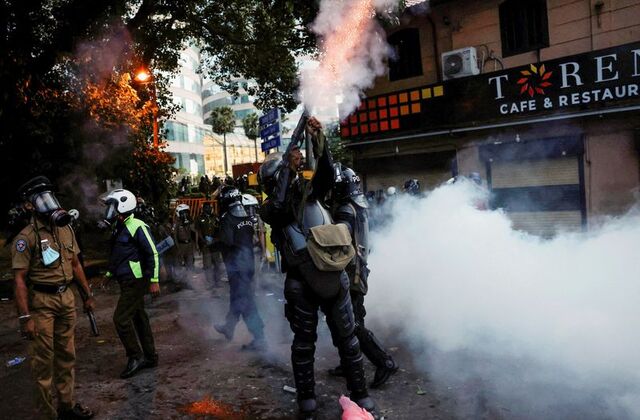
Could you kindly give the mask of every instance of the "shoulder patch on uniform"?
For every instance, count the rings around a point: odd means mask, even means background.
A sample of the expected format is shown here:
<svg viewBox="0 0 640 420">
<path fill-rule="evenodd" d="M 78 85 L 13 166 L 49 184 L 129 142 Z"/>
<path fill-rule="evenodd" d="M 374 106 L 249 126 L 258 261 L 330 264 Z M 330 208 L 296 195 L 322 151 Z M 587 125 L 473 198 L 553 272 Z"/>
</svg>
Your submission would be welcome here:
<svg viewBox="0 0 640 420">
<path fill-rule="evenodd" d="M 23 239 L 18 239 L 20 240 L 16 241 L 16 250 L 21 253 L 25 251 L 27 247 L 27 242 Z"/>
</svg>

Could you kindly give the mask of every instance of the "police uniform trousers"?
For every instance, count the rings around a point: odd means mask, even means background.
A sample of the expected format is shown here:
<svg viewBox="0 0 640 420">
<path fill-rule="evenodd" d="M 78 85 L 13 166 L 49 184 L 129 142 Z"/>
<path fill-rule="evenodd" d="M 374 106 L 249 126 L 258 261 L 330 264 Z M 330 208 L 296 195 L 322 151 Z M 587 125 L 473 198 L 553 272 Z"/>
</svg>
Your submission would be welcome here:
<svg viewBox="0 0 640 420">
<path fill-rule="evenodd" d="M 149 319 L 144 307 L 144 295 L 149 285 L 149 281 L 143 279 L 127 278 L 119 278 L 118 281 L 121 290 L 120 297 L 113 315 L 113 319 L 117 332 L 122 343 L 125 348 L 127 357 L 141 357 L 142 355 L 152 360 L 156 358 L 155 346 Z"/>
<path fill-rule="evenodd" d="M 241 317 L 242 317 L 248 329 L 256 339 L 260 339 L 264 338 L 264 324 L 262 319 L 259 314 L 254 297 L 253 282 L 254 270 L 243 270 L 239 271 L 233 270 L 228 270 L 228 276 L 230 291 L 230 306 L 226 318 L 226 324 L 228 328 L 233 329 Z"/>
<path fill-rule="evenodd" d="M 365 321 L 366 311 L 364 305 L 364 293 L 351 289 L 350 293 L 352 302 L 355 321 L 355 333 L 359 341 L 362 352 L 376 367 L 384 367 L 387 365 L 385 362 L 392 359 L 372 332 L 365 327 Z"/>
<path fill-rule="evenodd" d="M 348 388 L 354 401 L 368 396 L 363 366 L 363 360 L 358 340 L 354 333 L 355 325 L 353 311 L 349 291 L 349 281 L 345 272 L 330 273 L 335 276 L 337 291 L 332 296 L 322 295 L 311 287 L 313 277 L 327 276 L 327 272 L 318 272 L 310 262 L 296 267 L 289 266 L 285 282 L 285 313 L 294 335 L 291 351 L 292 366 L 297 390 L 298 401 L 315 398 L 314 359 L 317 337 L 318 313 L 319 308 L 325 314 L 334 344 L 338 350 L 342 367 L 345 373 Z"/>
<path fill-rule="evenodd" d="M 75 348 L 74 337 L 76 318 L 76 312 L 74 295 L 71 289 L 67 288 L 64 292 L 51 294 L 34 291 L 31 294 L 31 305 L 30 314 L 35 323 L 37 334 L 30 346 L 31 367 L 34 378 L 37 384 L 37 402 L 40 412 L 53 419 L 57 418 L 57 413 L 53 403 L 51 389 L 52 383 L 58 393 L 58 407 L 62 410 L 71 409 L 74 404 L 73 398 L 74 382 Z"/>
<path fill-rule="evenodd" d="M 189 242 L 190 243 L 184 243 L 178 242 L 176 246 L 176 254 L 177 266 L 181 266 L 184 265 L 188 269 L 193 269 L 194 265 L 194 258 L 193 243 Z"/>
<path fill-rule="evenodd" d="M 220 283 L 221 275 L 219 271 L 221 267 L 220 260 L 220 252 L 212 250 L 210 247 L 205 245 L 202 249 L 203 267 L 205 273 L 205 277 L 208 283 L 215 285 L 217 285 Z"/>
</svg>

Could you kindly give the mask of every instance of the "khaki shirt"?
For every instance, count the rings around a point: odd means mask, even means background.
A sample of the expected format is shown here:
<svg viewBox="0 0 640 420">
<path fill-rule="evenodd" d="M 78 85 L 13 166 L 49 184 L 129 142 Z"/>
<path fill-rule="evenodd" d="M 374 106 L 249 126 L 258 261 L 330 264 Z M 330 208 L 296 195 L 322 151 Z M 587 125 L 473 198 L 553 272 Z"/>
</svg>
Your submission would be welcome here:
<svg viewBox="0 0 640 420">
<path fill-rule="evenodd" d="M 72 264 L 73 256 L 80 252 L 73 230 L 69 226 L 61 227 L 55 227 L 52 233 L 50 227 L 38 221 L 32 219 L 30 224 L 23 229 L 15 238 L 12 245 L 12 266 L 13 270 L 22 269 L 27 269 L 29 278 L 32 283 L 45 284 L 65 284 L 73 281 L 73 273 Z M 60 254 L 59 258 L 48 266 L 44 266 L 39 241 L 48 240 L 49 247 Z M 36 233 L 36 224 L 39 229 Z"/>
</svg>

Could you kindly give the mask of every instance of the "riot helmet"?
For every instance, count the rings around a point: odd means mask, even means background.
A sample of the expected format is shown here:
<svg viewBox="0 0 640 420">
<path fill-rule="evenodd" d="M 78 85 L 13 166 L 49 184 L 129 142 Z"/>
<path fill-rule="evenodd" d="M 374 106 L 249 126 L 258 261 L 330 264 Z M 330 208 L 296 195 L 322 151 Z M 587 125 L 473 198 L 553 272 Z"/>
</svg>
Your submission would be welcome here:
<svg viewBox="0 0 640 420">
<path fill-rule="evenodd" d="M 62 208 L 53 192 L 53 185 L 45 176 L 38 176 L 28 181 L 18 189 L 18 194 L 22 200 L 30 203 L 35 213 L 42 217 L 49 218 L 51 223 L 60 227 L 68 225 L 72 218 L 67 211 Z"/>
<path fill-rule="evenodd" d="M 239 190 L 235 187 L 231 186 L 226 186 L 222 188 L 219 198 L 220 208 L 220 214 L 228 212 L 235 216 L 240 217 L 244 217 L 247 215 L 242 205 L 242 195 Z"/>
<path fill-rule="evenodd" d="M 275 188 L 277 181 L 277 176 L 279 168 L 282 166 L 283 158 L 283 154 L 280 152 L 268 154 L 260 167 L 258 175 L 259 182 L 267 196 L 271 196 Z"/>
<path fill-rule="evenodd" d="M 205 202 L 203 205 L 202 209 L 202 213 L 207 216 L 211 216 L 213 213 L 213 208 L 211 203 L 209 202 Z"/>
<path fill-rule="evenodd" d="M 178 205 L 177 206 L 175 211 L 176 215 L 183 225 L 184 224 L 188 224 L 190 221 L 190 207 L 186 204 L 183 203 Z"/>
<path fill-rule="evenodd" d="M 420 184 L 418 180 L 416 179 L 410 179 L 406 181 L 405 181 L 403 189 L 404 192 L 409 194 L 412 195 L 416 195 L 420 193 Z"/>
<path fill-rule="evenodd" d="M 110 223 L 112 223 L 118 215 L 127 216 L 133 213 L 137 205 L 137 201 L 135 195 L 129 191 L 124 189 L 117 189 L 110 192 L 104 199 L 104 203 L 107 207 L 105 211 L 105 220 Z"/>
<path fill-rule="evenodd" d="M 367 208 L 368 206 L 367 201 L 364 196 L 361 186 L 361 181 L 359 176 L 352 169 L 342 165 L 342 168 L 340 176 L 336 178 L 336 182 L 334 184 L 334 189 L 335 199 L 339 202 L 350 200 L 362 208 Z"/>
<path fill-rule="evenodd" d="M 396 195 L 397 191 L 396 187 L 392 186 L 391 186 L 386 189 L 386 194 L 388 197 L 392 197 Z"/>
<path fill-rule="evenodd" d="M 246 212 L 250 217 L 255 219 L 257 214 L 258 210 L 259 203 L 255 196 L 250 194 L 246 193 L 242 195 L 242 204 Z"/>
</svg>

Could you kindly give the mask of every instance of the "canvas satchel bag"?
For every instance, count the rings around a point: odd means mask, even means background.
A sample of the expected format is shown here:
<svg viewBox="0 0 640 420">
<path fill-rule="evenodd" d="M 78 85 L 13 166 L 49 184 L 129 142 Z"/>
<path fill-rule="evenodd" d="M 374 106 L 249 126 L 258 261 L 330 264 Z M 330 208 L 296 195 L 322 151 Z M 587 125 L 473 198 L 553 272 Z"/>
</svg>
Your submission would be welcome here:
<svg viewBox="0 0 640 420">
<path fill-rule="evenodd" d="M 349 263 L 355 255 L 355 251 L 352 245 L 352 240 L 347 226 L 343 224 L 331 224 L 312 227 L 307 242 L 307 248 L 313 262 L 319 271 L 342 271 Z"/>
</svg>

